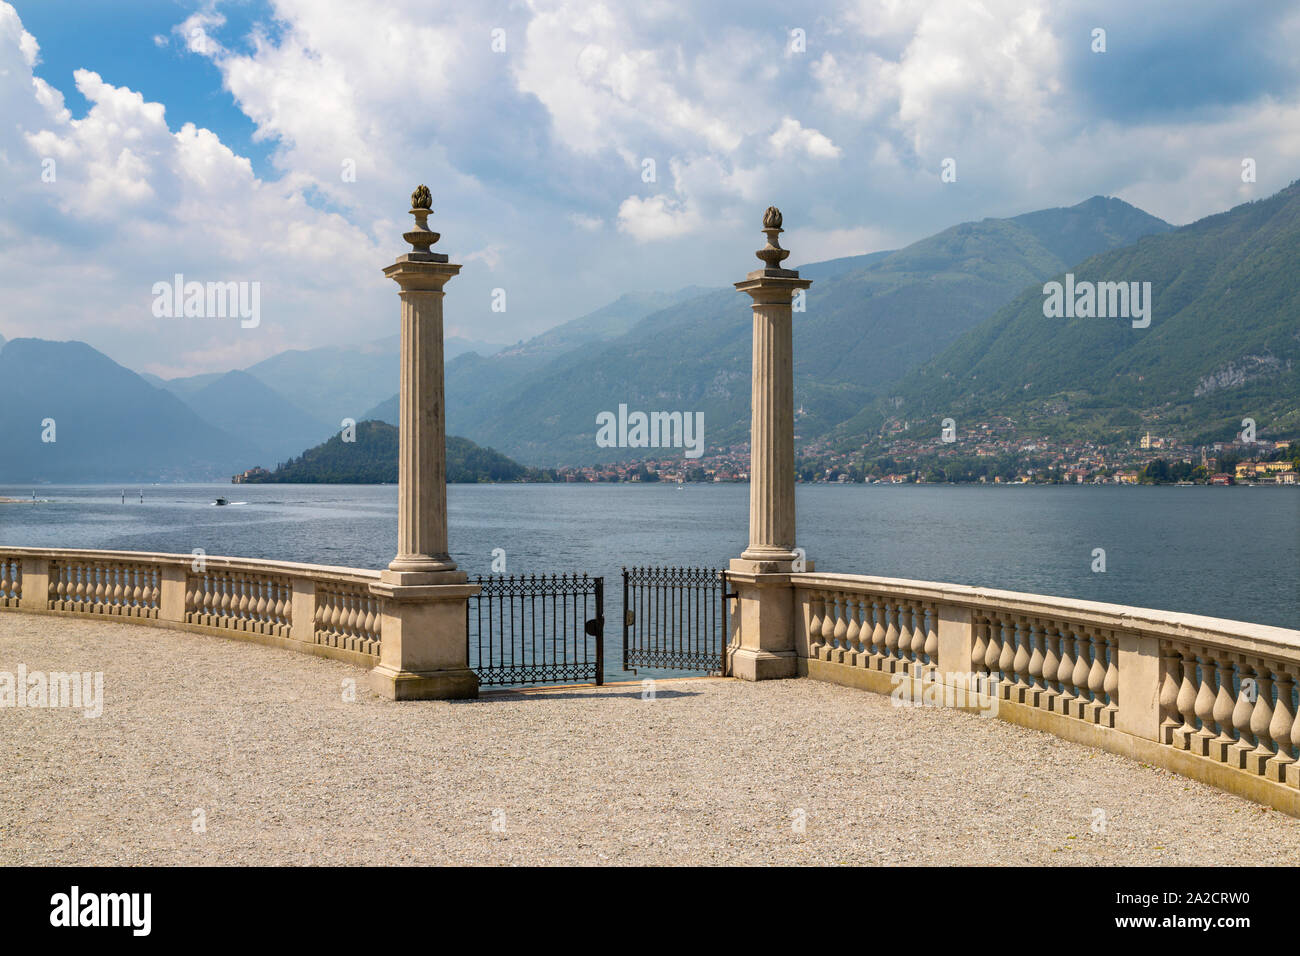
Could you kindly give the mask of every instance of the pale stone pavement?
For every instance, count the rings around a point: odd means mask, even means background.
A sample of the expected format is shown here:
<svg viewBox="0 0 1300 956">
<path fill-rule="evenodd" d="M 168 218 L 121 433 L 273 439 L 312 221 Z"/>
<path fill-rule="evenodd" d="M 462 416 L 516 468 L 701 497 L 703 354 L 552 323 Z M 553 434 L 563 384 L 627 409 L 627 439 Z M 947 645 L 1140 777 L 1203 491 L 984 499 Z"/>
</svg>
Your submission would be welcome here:
<svg viewBox="0 0 1300 956">
<path fill-rule="evenodd" d="M 69 710 L 0 709 L 0 864 L 776 864 L 1293 864 L 1300 856 L 1300 821 L 1164 771 L 985 717 L 949 711 L 892 707 L 887 697 L 805 679 L 754 684 L 717 680 L 660 681 L 656 700 L 642 700 L 639 686 L 551 690 L 462 702 L 392 703 L 369 693 L 360 669 L 292 652 L 156 628 L 0 612 L 0 669 L 104 671 L 105 711 L 95 720 Z M 358 682 L 355 703 L 342 699 L 347 679 Z M 207 832 L 194 832 L 195 810 L 202 810 Z"/>
</svg>

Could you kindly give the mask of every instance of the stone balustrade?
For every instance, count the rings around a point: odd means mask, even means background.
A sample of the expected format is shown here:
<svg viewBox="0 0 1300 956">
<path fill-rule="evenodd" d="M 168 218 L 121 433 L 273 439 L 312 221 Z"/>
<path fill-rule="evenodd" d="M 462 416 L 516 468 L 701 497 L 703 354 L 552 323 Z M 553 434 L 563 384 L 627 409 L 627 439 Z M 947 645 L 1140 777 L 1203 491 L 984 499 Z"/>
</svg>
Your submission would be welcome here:
<svg viewBox="0 0 1300 956">
<path fill-rule="evenodd" d="M 380 660 L 383 601 L 368 589 L 381 578 L 378 571 L 207 556 L 30 548 L 4 548 L 0 550 L 0 609 L 109 618 L 238 638 L 308 652 L 372 668 Z"/>
<path fill-rule="evenodd" d="M 974 710 L 1161 766 L 1300 816 L 1300 631 L 1212 618 L 1021 593 L 906 580 L 808 572 L 782 575 L 794 605 L 791 620 L 798 674 L 886 693 Z M 0 547 L 0 610 L 118 620 L 245 639 L 373 667 L 381 661 L 386 620 L 392 617 L 377 571 L 207 556 Z"/>
<path fill-rule="evenodd" d="M 886 693 L 902 700 L 948 702 L 1143 760 L 1300 815 L 1300 698 L 1300 631 L 1199 616 L 981 588 L 839 574 L 803 573 L 789 575 L 794 589 L 794 641 L 800 674 Z"/>
</svg>

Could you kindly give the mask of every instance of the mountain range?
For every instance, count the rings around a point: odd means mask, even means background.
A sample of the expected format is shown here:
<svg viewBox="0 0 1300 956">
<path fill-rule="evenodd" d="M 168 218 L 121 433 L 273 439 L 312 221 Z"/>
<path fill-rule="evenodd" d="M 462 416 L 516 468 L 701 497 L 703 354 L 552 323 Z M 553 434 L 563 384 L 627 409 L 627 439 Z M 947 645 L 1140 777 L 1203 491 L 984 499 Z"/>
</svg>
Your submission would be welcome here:
<svg viewBox="0 0 1300 956">
<path fill-rule="evenodd" d="M 852 444 L 880 420 L 892 417 L 932 425 L 936 434 L 940 417 L 969 421 L 995 414 L 1010 417 L 1028 433 L 1105 440 L 1120 428 L 1132 436 L 1140 430 L 1176 435 L 1193 444 L 1230 439 L 1248 417 L 1255 422 L 1259 436 L 1292 437 L 1300 430 L 1300 278 L 1294 264 L 1300 260 L 1300 181 L 1274 195 L 1086 259 L 1072 267 L 1073 284 L 1126 281 L 1151 283 L 1150 326 L 1137 329 L 1129 318 L 1049 318 L 1044 315 L 1044 290 L 1033 286 L 930 361 L 914 369 L 892 389 L 893 401 L 877 403 L 840 427 L 843 440 Z"/>
<path fill-rule="evenodd" d="M 1012 299 L 1029 284 L 1038 283 L 1087 256 L 1171 230 L 1173 226 L 1115 198 L 1095 197 L 1075 206 L 958 225 L 902 249 L 805 265 L 802 274 L 815 279 L 794 331 L 797 426 L 803 440 L 823 435 L 884 393 L 918 363 L 929 359 Z M 595 416 L 625 402 L 631 409 L 704 412 L 709 446 L 745 442 L 749 426 L 751 323 L 748 297 L 729 288 L 695 295 L 646 315 L 617 336 L 585 342 L 542 361 L 534 349 L 521 350 L 534 361 L 515 361 L 509 356 L 464 355 L 447 365 L 448 427 L 530 464 L 549 466 L 636 457 L 636 451 L 595 446 Z M 367 414 L 395 422 L 396 403 L 394 399 Z"/>
<path fill-rule="evenodd" d="M 847 447 L 872 443 L 888 421 L 924 422 L 1005 413 L 1026 426 L 1110 439 L 1144 425 L 1207 437 L 1250 415 L 1265 429 L 1296 430 L 1300 348 L 1300 282 L 1290 267 L 1300 249 L 1300 185 L 1179 229 L 1115 198 L 1095 197 L 1073 206 L 960 224 L 901 249 L 804 264 L 800 274 L 815 281 L 795 319 L 796 430 L 800 441 Z M 397 421 L 398 336 L 367 343 L 280 353 L 245 369 L 167 380 L 131 372 L 84 344 L 0 339 L 1 479 L 60 481 L 224 477 L 255 465 L 271 468 L 336 435 L 344 419 Z M 744 442 L 748 436 L 751 319 L 748 298 L 729 287 L 634 294 L 510 347 L 448 339 L 447 430 L 530 465 L 580 464 L 635 457 L 637 450 L 595 446 L 595 415 L 626 403 L 632 410 L 704 412 L 708 447 Z M 1150 281 L 1154 321 L 1145 330 L 1107 319 L 1048 319 L 1043 315 L 1044 284 L 1067 276 L 1079 281 Z M 39 442 L 47 417 L 57 421 L 57 442 Z"/>
</svg>

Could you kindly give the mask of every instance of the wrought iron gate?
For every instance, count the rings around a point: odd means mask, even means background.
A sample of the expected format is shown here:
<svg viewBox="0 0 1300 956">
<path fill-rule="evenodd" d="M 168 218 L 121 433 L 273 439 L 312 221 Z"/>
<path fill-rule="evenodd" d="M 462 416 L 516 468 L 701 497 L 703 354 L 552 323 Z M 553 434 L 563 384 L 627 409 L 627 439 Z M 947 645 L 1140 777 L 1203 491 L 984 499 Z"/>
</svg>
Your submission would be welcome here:
<svg viewBox="0 0 1300 956">
<path fill-rule="evenodd" d="M 623 669 L 648 668 L 696 670 L 725 675 L 727 668 L 727 597 L 726 571 L 717 569 L 668 567 L 623 567 Z"/>
<path fill-rule="evenodd" d="M 481 593 L 470 598 L 466 623 L 467 654 L 470 668 L 476 672 L 481 686 L 514 686 L 579 682 L 604 684 L 604 578 L 563 575 L 497 575 L 475 578 Z"/>
</svg>

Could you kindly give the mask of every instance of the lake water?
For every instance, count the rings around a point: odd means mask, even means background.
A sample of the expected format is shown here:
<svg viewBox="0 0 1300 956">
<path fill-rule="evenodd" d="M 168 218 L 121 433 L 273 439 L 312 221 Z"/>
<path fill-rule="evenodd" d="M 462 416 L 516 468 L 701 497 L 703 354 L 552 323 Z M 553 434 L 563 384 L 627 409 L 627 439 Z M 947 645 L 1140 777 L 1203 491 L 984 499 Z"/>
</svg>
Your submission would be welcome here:
<svg viewBox="0 0 1300 956">
<path fill-rule="evenodd" d="M 961 486 L 797 485 L 799 540 L 818 570 L 879 575 L 1002 588 L 1209 615 L 1288 627 L 1300 627 L 1300 489 L 1284 487 Z M 370 568 L 384 568 L 396 550 L 396 486 L 190 485 L 145 486 L 129 488 L 123 505 L 120 487 L 0 486 L 0 497 L 51 499 L 42 505 L 0 504 L 0 545 L 207 553 Z M 452 555 L 469 574 L 490 574 L 493 548 L 505 549 L 508 573 L 583 572 L 606 577 L 607 660 L 615 660 L 621 640 L 621 566 L 634 564 L 724 566 L 747 542 L 748 486 L 743 484 L 559 484 L 551 485 L 452 485 L 448 491 Z M 1105 573 L 1092 571 L 1095 548 L 1105 549 Z M 221 509 L 210 503 L 221 494 L 234 503 Z"/>
</svg>

